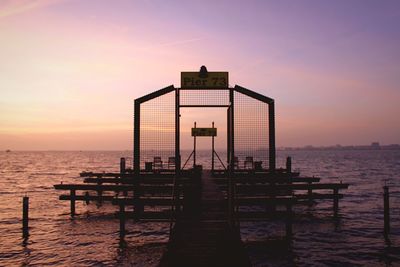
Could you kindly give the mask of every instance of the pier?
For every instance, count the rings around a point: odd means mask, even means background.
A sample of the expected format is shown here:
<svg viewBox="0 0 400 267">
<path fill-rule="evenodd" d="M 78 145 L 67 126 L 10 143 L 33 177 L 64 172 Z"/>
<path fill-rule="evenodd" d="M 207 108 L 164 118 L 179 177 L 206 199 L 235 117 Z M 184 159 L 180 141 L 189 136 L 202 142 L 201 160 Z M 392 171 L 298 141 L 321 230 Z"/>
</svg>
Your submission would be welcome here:
<svg viewBox="0 0 400 267">
<path fill-rule="evenodd" d="M 166 251 L 160 262 L 160 266 L 234 266 L 238 262 L 242 266 L 251 266 L 243 243 L 240 237 L 240 222 L 249 221 L 281 221 L 286 234 L 285 238 L 290 238 L 293 233 L 292 228 L 295 205 L 315 205 L 314 201 L 331 199 L 333 206 L 333 215 L 337 216 L 339 209 L 339 199 L 343 197 L 339 192 L 350 185 L 342 183 L 320 183 L 321 179 L 317 177 L 303 177 L 285 170 L 274 174 L 266 172 L 237 174 L 233 179 L 234 194 L 232 213 L 229 209 L 228 173 L 214 172 L 210 170 L 191 169 L 181 173 L 181 178 L 178 183 L 172 174 L 166 173 L 142 173 L 145 177 L 140 186 L 140 197 L 135 197 L 137 190 L 133 174 L 107 173 L 81 173 L 84 183 L 72 184 L 58 184 L 53 187 L 59 190 L 69 191 L 69 194 L 61 194 L 59 200 L 71 201 L 71 216 L 75 216 L 75 202 L 80 201 L 88 203 L 92 201 L 99 202 L 109 202 L 115 205 L 116 216 L 120 221 L 120 237 L 123 238 L 130 231 L 125 226 L 126 220 L 131 219 L 144 222 L 164 222 L 170 224 L 170 236 Z"/>
<path fill-rule="evenodd" d="M 198 190 L 200 199 L 193 199 L 196 209 L 185 211 L 180 215 L 171 231 L 170 242 L 168 243 L 167 250 L 161 259 L 160 266 L 250 266 L 250 262 L 240 238 L 239 233 L 230 227 L 228 223 L 228 208 L 227 203 L 222 192 L 214 181 L 211 175 L 211 171 L 204 171 L 201 178 L 201 186 Z"/>
<path fill-rule="evenodd" d="M 332 201 L 332 217 L 338 218 L 339 212 L 339 200 L 344 197 L 342 191 L 348 188 L 349 184 L 343 183 L 322 182 L 322 178 L 302 176 L 292 168 L 292 158 L 288 157 L 284 168 L 276 166 L 275 131 L 275 105 L 272 99 L 240 86 L 228 87 L 228 72 L 210 72 L 203 66 L 199 72 L 182 72 L 182 89 L 170 86 L 136 99 L 134 106 L 134 141 L 133 164 L 129 167 L 125 158 L 121 158 L 119 172 L 81 172 L 82 183 L 54 185 L 55 189 L 67 192 L 59 196 L 59 200 L 70 201 L 71 216 L 76 217 L 76 201 L 104 203 L 109 202 L 116 206 L 115 213 L 120 223 L 119 235 L 122 240 L 130 231 L 126 226 L 126 220 L 131 219 L 137 222 L 149 222 L 154 221 L 168 223 L 170 227 L 169 240 L 166 251 L 160 261 L 160 266 L 251 266 L 250 261 L 240 236 L 240 222 L 247 221 L 281 222 L 287 240 L 292 237 L 296 210 L 295 205 L 314 205 L 321 201 Z M 193 150 L 187 158 L 182 160 L 181 141 L 181 110 L 192 108 L 218 108 L 226 111 L 226 124 L 223 128 L 227 135 L 217 140 L 218 129 L 213 121 L 206 127 L 200 127 L 194 122 L 191 134 L 193 141 Z M 211 169 L 204 169 L 197 154 L 197 147 L 198 138 L 211 138 Z M 219 140 L 225 141 L 226 156 L 221 157 L 214 144 Z"/>
</svg>

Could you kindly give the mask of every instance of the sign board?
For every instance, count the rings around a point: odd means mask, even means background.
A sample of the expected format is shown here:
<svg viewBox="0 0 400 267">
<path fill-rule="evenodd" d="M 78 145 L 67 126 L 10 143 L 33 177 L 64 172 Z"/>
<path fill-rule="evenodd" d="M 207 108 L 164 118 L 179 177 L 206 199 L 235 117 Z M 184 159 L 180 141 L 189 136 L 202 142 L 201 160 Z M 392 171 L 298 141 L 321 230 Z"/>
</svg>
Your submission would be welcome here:
<svg viewBox="0 0 400 267">
<path fill-rule="evenodd" d="M 221 89 L 228 88 L 228 72 L 208 72 L 204 73 L 198 72 L 181 72 L 181 88 L 186 89 L 200 89 L 204 88 L 211 89 Z"/>
<path fill-rule="evenodd" d="M 217 128 L 192 128 L 192 136 L 217 136 Z"/>
</svg>

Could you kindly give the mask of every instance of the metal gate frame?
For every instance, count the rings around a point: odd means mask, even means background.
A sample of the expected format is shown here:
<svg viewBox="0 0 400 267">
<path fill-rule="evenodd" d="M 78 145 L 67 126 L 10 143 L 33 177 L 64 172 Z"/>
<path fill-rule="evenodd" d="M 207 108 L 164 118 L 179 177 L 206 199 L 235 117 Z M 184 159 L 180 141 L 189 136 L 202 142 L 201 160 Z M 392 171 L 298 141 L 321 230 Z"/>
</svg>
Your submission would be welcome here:
<svg viewBox="0 0 400 267">
<path fill-rule="evenodd" d="M 180 141 L 180 107 L 227 107 L 227 139 L 228 169 L 232 173 L 234 173 L 234 157 L 235 153 L 234 140 L 235 98 L 234 100 L 234 92 L 237 92 L 262 102 L 268 105 L 269 159 L 269 172 L 274 173 L 276 169 L 276 157 L 275 134 L 275 113 L 274 100 L 270 98 L 240 86 L 231 87 L 224 89 L 210 89 L 200 88 L 198 89 L 176 88 L 172 85 L 169 86 L 134 100 L 134 147 L 133 151 L 134 165 L 134 173 L 136 177 L 140 177 L 140 118 L 141 104 L 161 96 L 175 91 L 175 158 L 176 162 L 175 167 L 175 175 L 179 178 L 181 170 Z M 229 105 L 180 105 L 180 90 L 229 90 Z"/>
</svg>

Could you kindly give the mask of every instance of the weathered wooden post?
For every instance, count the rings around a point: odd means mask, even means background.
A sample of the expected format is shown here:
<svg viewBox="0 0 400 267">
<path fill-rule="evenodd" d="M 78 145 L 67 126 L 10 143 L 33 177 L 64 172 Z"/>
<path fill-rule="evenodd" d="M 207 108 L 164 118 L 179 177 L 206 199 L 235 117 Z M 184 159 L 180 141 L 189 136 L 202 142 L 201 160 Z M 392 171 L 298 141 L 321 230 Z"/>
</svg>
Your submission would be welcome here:
<svg viewBox="0 0 400 267">
<path fill-rule="evenodd" d="M 23 198 L 23 222 L 22 220 L 23 228 L 23 238 L 27 238 L 29 235 L 29 197 L 25 196 Z"/>
<path fill-rule="evenodd" d="M 338 193 L 339 189 L 338 188 L 334 188 L 333 191 L 333 205 L 334 213 L 334 217 L 337 217 L 338 216 L 339 204 L 339 197 Z"/>
<path fill-rule="evenodd" d="M 124 238 L 126 233 L 125 232 L 125 207 L 124 203 L 120 203 L 119 207 L 120 207 L 119 215 L 120 223 L 120 238 Z"/>
<path fill-rule="evenodd" d="M 313 200 L 312 199 L 312 187 L 311 189 L 312 182 L 308 182 L 308 187 L 309 185 L 308 192 L 308 197 L 309 205 L 311 205 Z"/>
<path fill-rule="evenodd" d="M 70 209 L 71 217 L 74 217 L 75 215 L 75 207 L 76 195 L 76 191 L 75 189 L 71 189 L 70 196 L 71 194 Z"/>
<path fill-rule="evenodd" d="M 388 186 L 385 186 L 383 187 L 384 191 L 384 195 L 383 193 L 384 201 L 384 234 L 387 235 L 390 233 L 390 218 L 389 201 L 389 190 Z"/>
<path fill-rule="evenodd" d="M 85 194 L 85 201 L 86 205 L 89 205 L 90 201 L 90 196 L 88 191 L 86 191 Z"/>
<path fill-rule="evenodd" d="M 292 220 L 293 214 L 292 207 L 292 203 L 288 202 L 286 205 L 287 216 L 286 221 L 286 237 L 289 238 L 291 237 L 293 233 L 292 228 Z"/>
<path fill-rule="evenodd" d="M 120 172 L 121 178 L 126 172 L 126 160 L 123 156 L 121 159 L 120 157 Z"/>
<path fill-rule="evenodd" d="M 291 157 L 287 157 L 286 162 L 286 169 L 287 173 L 291 173 L 292 171 L 292 162 Z"/>
</svg>

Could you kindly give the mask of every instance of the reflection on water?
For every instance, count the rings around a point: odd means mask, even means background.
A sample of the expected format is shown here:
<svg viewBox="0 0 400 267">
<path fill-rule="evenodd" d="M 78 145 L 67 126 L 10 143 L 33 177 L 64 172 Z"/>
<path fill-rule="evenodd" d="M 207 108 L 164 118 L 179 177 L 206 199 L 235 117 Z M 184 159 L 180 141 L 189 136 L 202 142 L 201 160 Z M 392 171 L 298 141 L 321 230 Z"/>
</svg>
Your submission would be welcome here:
<svg viewBox="0 0 400 267">
<path fill-rule="evenodd" d="M 74 221 L 69 218 L 69 202 L 57 200 L 60 193 L 55 191 L 52 185 L 61 181 L 65 183 L 82 182 L 77 173 L 84 170 L 99 171 L 117 171 L 119 167 L 119 157 L 131 157 L 131 152 L 115 152 L 0 152 L 0 266 L 25 265 L 63 265 L 84 266 L 91 265 L 114 266 L 156 266 L 168 240 L 169 225 L 165 223 L 135 223 L 131 220 L 127 224 L 128 233 L 125 243 L 120 243 L 118 231 L 119 225 L 112 213 L 116 209 L 112 205 L 104 204 L 99 208 L 95 203 L 87 205 L 81 202 L 76 203 L 79 215 Z M 293 169 L 300 169 L 302 175 L 319 176 L 326 181 L 351 183 L 351 187 L 345 193 L 345 197 L 340 203 L 341 219 L 335 220 L 332 216 L 332 203 L 327 201 L 314 206 L 295 207 L 296 219 L 293 228 L 294 235 L 291 241 L 280 239 L 284 234 L 284 227 L 278 222 L 242 223 L 241 234 L 254 265 L 259 266 L 291 266 L 326 265 L 349 266 L 365 265 L 382 266 L 389 264 L 400 264 L 400 204 L 400 191 L 398 174 L 400 170 L 400 151 L 279 151 L 277 160 L 278 166 L 285 166 L 285 156 L 293 156 Z M 390 186 L 391 198 L 392 231 L 389 244 L 383 237 L 383 210 L 382 189 L 385 182 Z M 24 241 L 22 237 L 21 224 L 22 198 L 26 193 L 30 198 L 30 238 Z M 209 153 L 199 154 L 198 159 L 205 167 L 209 162 Z"/>
</svg>

